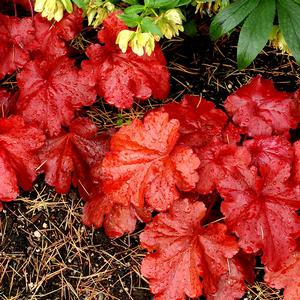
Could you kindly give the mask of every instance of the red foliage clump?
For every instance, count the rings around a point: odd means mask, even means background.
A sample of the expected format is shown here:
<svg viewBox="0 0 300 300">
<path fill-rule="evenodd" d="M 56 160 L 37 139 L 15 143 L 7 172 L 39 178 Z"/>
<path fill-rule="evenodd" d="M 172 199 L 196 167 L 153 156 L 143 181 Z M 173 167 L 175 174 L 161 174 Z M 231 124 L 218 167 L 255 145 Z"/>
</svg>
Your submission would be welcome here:
<svg viewBox="0 0 300 300">
<path fill-rule="evenodd" d="M 113 14 L 105 20 L 103 24 L 103 28 L 98 35 L 99 41 L 105 45 L 95 44 L 88 47 L 86 53 L 89 60 L 82 62 L 82 76 L 86 76 L 95 85 L 98 95 L 110 104 L 114 105 L 119 108 L 128 108 L 132 106 L 134 100 L 147 100 L 151 95 L 155 98 L 160 99 L 166 98 L 169 92 L 169 73 L 166 67 L 166 61 L 158 44 L 151 56 L 146 55 L 138 56 L 129 49 L 126 53 L 122 53 L 119 47 L 115 43 L 118 32 L 128 27 L 117 17 L 117 14 Z"/>
<path fill-rule="evenodd" d="M 138 220 L 147 224 L 141 236 L 141 244 L 148 252 L 142 263 L 142 275 L 149 279 L 151 291 L 155 294 L 155 299 L 177 300 L 204 295 L 209 299 L 239 299 L 246 289 L 245 281 L 252 282 L 254 277 L 255 256 L 261 256 L 266 271 L 265 280 L 271 286 L 285 289 L 285 299 L 299 299 L 300 177 L 300 141 L 291 143 L 289 130 L 296 127 L 299 120 L 299 91 L 290 94 L 277 91 L 271 81 L 257 77 L 228 97 L 225 103 L 226 112 L 216 108 L 213 103 L 196 96 L 186 95 L 180 103 L 172 103 L 150 112 L 141 120 L 136 119 L 115 132 L 98 133 L 98 128 L 80 108 L 94 104 L 97 94 L 107 102 L 119 108 L 129 108 L 135 100 L 144 100 L 152 96 L 159 99 L 167 97 L 169 90 L 169 75 L 162 51 L 157 44 L 152 56 L 137 56 L 130 49 L 124 54 L 115 43 L 117 34 L 127 27 L 115 13 L 108 17 L 98 35 L 100 43 L 89 46 L 86 51 L 87 59 L 82 62 L 82 69 L 78 69 L 74 60 L 68 57 L 69 52 L 68 42 L 81 31 L 83 18 L 80 10 L 74 9 L 73 14 L 68 15 L 59 23 L 50 23 L 37 14 L 32 18 L 19 18 L 0 15 L 0 79 L 18 70 L 17 85 L 14 91 L 0 90 L 0 201 L 10 201 L 16 198 L 20 189 L 30 190 L 38 173 L 44 172 L 46 182 L 62 194 L 68 192 L 72 183 L 86 201 L 82 220 L 86 225 L 104 228 L 109 237 L 117 237 L 134 231 Z"/>
</svg>

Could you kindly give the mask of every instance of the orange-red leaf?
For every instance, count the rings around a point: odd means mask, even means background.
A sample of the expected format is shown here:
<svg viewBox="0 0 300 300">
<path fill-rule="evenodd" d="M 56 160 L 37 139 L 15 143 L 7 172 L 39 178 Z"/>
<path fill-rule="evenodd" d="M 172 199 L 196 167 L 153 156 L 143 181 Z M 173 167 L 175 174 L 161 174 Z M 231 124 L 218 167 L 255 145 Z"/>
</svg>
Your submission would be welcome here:
<svg viewBox="0 0 300 300">
<path fill-rule="evenodd" d="M 130 50 L 123 54 L 115 42 L 118 32 L 127 28 L 114 12 L 103 23 L 103 28 L 99 34 L 100 41 L 106 45 L 94 44 L 88 47 L 86 51 L 89 60 L 83 61 L 82 66 L 82 76 L 89 78 L 90 82 L 94 82 L 98 95 L 110 104 L 114 105 L 119 108 L 128 108 L 132 106 L 134 100 L 147 100 L 151 95 L 155 98 L 160 99 L 166 98 L 169 92 L 169 73 L 166 67 L 166 61 L 158 44 L 151 56 L 146 55 L 138 56 Z"/>
<path fill-rule="evenodd" d="M 201 202 L 192 202 L 187 199 L 175 201 L 173 206 L 168 213 L 161 213 L 155 217 L 151 223 L 147 225 L 140 237 L 142 246 L 152 253 L 148 254 L 142 263 L 142 274 L 150 280 L 150 288 L 156 300 L 177 300 L 186 299 L 186 296 L 193 298 L 202 295 L 203 291 L 208 294 L 215 293 L 217 290 L 218 283 L 222 275 L 228 273 L 228 263 L 227 259 L 232 257 L 237 253 L 238 249 L 237 243 L 234 237 L 227 235 L 225 224 L 214 224 L 210 225 L 206 228 L 200 226 L 200 222 L 205 214 L 205 205 Z"/>
<path fill-rule="evenodd" d="M 19 192 L 18 186 L 21 186 L 25 190 L 29 190 L 32 186 L 32 184 L 36 177 L 37 173 L 37 169 L 40 163 L 37 154 L 38 150 L 43 146 L 45 138 L 41 130 L 26 125 L 21 117 L 15 117 L 5 118 L 0 118 L 0 199 L 3 201 L 10 201 L 15 199 Z"/>
<path fill-rule="evenodd" d="M 292 253 L 281 269 L 276 272 L 272 272 L 267 267 L 266 270 L 265 278 L 266 283 L 275 288 L 280 289 L 284 288 L 284 300 L 296 300 L 300 299 L 300 245 L 296 251 Z"/>
<path fill-rule="evenodd" d="M 97 136 L 97 127 L 88 119 L 80 118 L 73 121 L 70 125 L 68 132 L 64 131 L 58 136 L 47 140 L 45 145 L 40 153 L 40 157 L 43 165 L 43 169 L 45 173 L 45 179 L 48 184 L 55 187 L 56 191 L 59 193 L 68 193 L 72 181 L 76 183 L 80 189 L 82 195 L 88 195 L 92 193 L 94 186 L 90 173 L 90 169 L 96 162 L 99 163 L 103 158 L 105 153 L 108 149 L 108 145 L 109 139 L 107 135 Z"/>
<path fill-rule="evenodd" d="M 51 136 L 55 136 L 59 134 L 61 130 L 61 126 L 68 126 L 74 117 L 74 111 L 85 105 L 92 105 L 96 98 L 96 94 L 93 87 L 90 86 L 86 78 L 79 76 L 77 68 L 74 65 L 73 61 L 63 56 L 56 59 L 41 60 L 37 59 L 30 62 L 25 66 L 20 74 L 18 74 L 17 79 L 20 89 L 20 96 L 17 105 L 17 111 L 24 116 L 25 121 L 44 130 Z"/>
<path fill-rule="evenodd" d="M 268 136 L 274 134 L 283 134 L 288 135 L 289 128 L 294 128 L 297 124 L 296 119 L 293 114 L 294 108 L 294 103 L 291 96 L 288 93 L 280 92 L 275 89 L 272 81 L 264 79 L 260 76 L 257 76 L 248 84 L 242 87 L 228 97 L 225 102 L 225 107 L 232 116 L 233 121 L 241 127 L 246 129 L 248 134 L 253 137 L 263 135 Z"/>
<path fill-rule="evenodd" d="M 225 221 L 229 228 L 233 230 L 240 238 L 240 246 L 248 253 L 256 253 L 259 249 L 263 251 L 262 261 L 269 268 L 273 270 L 279 269 L 297 245 L 295 239 L 300 236 L 300 220 L 295 211 L 300 208 L 300 202 L 295 189 L 288 181 L 290 174 L 290 166 L 285 166 L 262 177 L 258 176 L 256 167 L 239 166 L 241 167 L 233 167 L 231 173 L 226 176 L 218 185 L 218 189 L 224 199 L 221 209 L 225 217 Z"/>
<path fill-rule="evenodd" d="M 8 16 L 0 14 L 0 79 L 7 74 L 11 74 L 18 68 L 22 68 L 30 59 L 28 46 L 31 45 L 34 40 L 34 30 L 31 18 L 24 18 L 20 19 L 16 17 Z"/>
</svg>

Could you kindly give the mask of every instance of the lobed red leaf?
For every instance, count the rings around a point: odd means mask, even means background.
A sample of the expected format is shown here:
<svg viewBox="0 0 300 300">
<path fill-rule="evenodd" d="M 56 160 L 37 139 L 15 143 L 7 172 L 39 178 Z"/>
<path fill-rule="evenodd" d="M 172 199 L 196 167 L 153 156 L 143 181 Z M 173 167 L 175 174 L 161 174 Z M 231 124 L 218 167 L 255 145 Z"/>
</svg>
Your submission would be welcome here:
<svg viewBox="0 0 300 300">
<path fill-rule="evenodd" d="M 245 166 L 233 167 L 231 172 L 218 184 L 218 190 L 224 199 L 221 209 L 225 217 L 226 223 L 240 238 L 240 246 L 248 253 L 254 253 L 261 249 L 263 252 L 262 261 L 269 269 L 278 270 L 296 247 L 296 243 L 295 239 L 300 236 L 300 220 L 295 211 L 300 208 L 300 202 L 295 189 L 288 181 L 290 174 L 290 167 L 286 165 L 275 172 L 271 172 L 263 177 L 258 177 L 257 168 Z"/>
<path fill-rule="evenodd" d="M 0 80 L 7 74 L 12 74 L 16 69 L 21 68 L 29 61 L 30 57 L 28 47 L 33 43 L 34 39 L 34 30 L 31 18 L 24 18 L 20 19 L 16 17 L 4 15 L 0 14 Z"/>
<path fill-rule="evenodd" d="M 192 202 L 187 199 L 175 201 L 173 206 L 168 213 L 161 213 L 155 217 L 151 223 L 147 225 L 144 231 L 140 236 L 142 246 L 152 253 L 148 254 L 142 263 L 141 271 L 143 275 L 150 280 L 150 288 L 152 293 L 155 294 L 155 299 L 178 300 L 188 297 L 195 298 L 202 295 L 203 288 L 206 294 L 216 293 L 218 283 L 222 275 L 228 272 L 228 266 L 227 259 L 232 257 L 237 253 L 238 249 L 237 243 L 234 237 L 227 235 L 225 224 L 214 224 L 210 225 L 206 228 L 200 227 L 200 222 L 205 214 L 205 205 L 201 202 Z"/>
<path fill-rule="evenodd" d="M 269 136 L 273 134 L 283 134 L 288 135 L 289 128 L 293 128 L 297 125 L 297 121 L 293 114 L 294 104 L 292 98 L 288 93 L 280 92 L 275 89 L 272 81 L 264 79 L 258 75 L 248 84 L 242 87 L 228 97 L 225 102 L 225 107 L 229 114 L 231 114 L 234 122 L 243 128 L 247 129 L 248 135 L 253 137 L 262 135 Z"/>
<path fill-rule="evenodd" d="M 81 195 L 87 196 L 91 194 L 94 188 L 94 184 L 90 174 L 90 168 L 96 163 L 100 162 L 103 158 L 107 150 L 108 152 L 109 140 L 107 133 L 97 137 L 97 126 L 88 119 L 80 118 L 71 122 L 68 132 L 64 131 L 59 136 L 48 139 L 40 154 L 40 158 L 43 164 L 43 169 L 45 173 L 45 179 L 48 184 L 55 187 L 56 191 L 59 193 L 68 193 L 72 181 L 76 183 L 81 191 Z"/>
<path fill-rule="evenodd" d="M 103 28 L 99 34 L 100 41 L 106 44 L 103 46 L 96 44 L 89 46 L 86 51 L 89 60 L 83 61 L 82 66 L 82 76 L 86 77 L 95 85 L 98 95 L 110 104 L 114 105 L 119 108 L 128 108 L 132 106 L 134 100 L 147 100 L 151 95 L 155 98 L 160 99 L 166 98 L 169 92 L 169 73 L 166 67 L 166 61 L 158 44 L 151 56 L 145 54 L 141 57 L 136 55 L 130 50 L 123 54 L 115 42 L 117 33 L 123 29 L 127 28 L 121 20 L 117 18 L 116 12 L 105 20 L 103 24 Z"/>
<path fill-rule="evenodd" d="M 38 150 L 43 146 L 45 138 L 41 130 L 36 128 L 31 127 L 25 124 L 24 120 L 18 116 L 7 118 L 0 118 L 0 174 L 1 172 L 0 181 L 0 199 L 3 201 L 10 201 L 15 199 L 19 192 L 18 185 L 22 187 L 25 190 L 30 190 L 37 174 L 37 169 L 40 163 L 37 154 Z"/>
<path fill-rule="evenodd" d="M 266 268 L 266 272 L 264 280 L 266 281 L 266 283 L 275 288 L 280 289 L 284 288 L 284 300 L 296 300 L 300 299 L 300 275 L 299 277 L 300 271 L 300 247 L 298 246 L 297 250 L 291 254 L 287 261 L 284 264 L 280 270 L 273 272 Z"/>
<path fill-rule="evenodd" d="M 61 126 L 68 126 L 74 117 L 74 111 L 85 105 L 92 105 L 96 99 L 96 94 L 93 87 L 90 86 L 86 78 L 79 76 L 78 71 L 75 67 L 73 61 L 65 56 L 55 59 L 42 60 L 38 59 L 34 60 L 28 63 L 17 77 L 18 84 L 20 88 L 20 96 L 17 105 L 17 112 L 23 115 L 25 121 L 44 130 L 48 134 L 52 137 L 58 135 L 61 131 Z"/>
</svg>

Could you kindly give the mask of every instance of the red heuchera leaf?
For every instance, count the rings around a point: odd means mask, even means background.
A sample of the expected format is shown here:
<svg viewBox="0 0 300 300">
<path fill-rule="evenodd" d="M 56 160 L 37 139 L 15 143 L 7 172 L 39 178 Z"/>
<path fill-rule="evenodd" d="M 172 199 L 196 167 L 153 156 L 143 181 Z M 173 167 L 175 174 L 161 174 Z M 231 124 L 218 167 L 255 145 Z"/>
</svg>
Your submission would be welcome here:
<svg viewBox="0 0 300 300">
<path fill-rule="evenodd" d="M 226 223 L 240 238 L 240 246 L 248 253 L 254 253 L 261 249 L 263 251 L 262 262 L 269 268 L 273 270 L 279 269 L 296 246 L 295 238 L 300 237 L 300 221 L 295 211 L 300 208 L 300 201 L 295 189 L 289 185 L 288 179 L 290 175 L 290 166 L 284 166 L 277 170 L 266 175 L 262 178 L 257 175 L 257 169 L 254 167 L 240 166 L 232 168 L 231 174 L 227 174 L 226 178 L 220 181 L 218 185 L 218 190 L 224 199 L 221 206 L 221 210 L 225 216 Z"/>
<path fill-rule="evenodd" d="M 132 106 L 134 99 L 143 100 L 148 99 L 151 95 L 155 98 L 160 99 L 166 98 L 169 92 L 169 73 L 166 67 L 166 61 L 159 45 L 156 45 L 155 50 L 150 57 L 146 54 L 140 57 L 135 54 L 129 49 L 126 53 L 122 53 L 115 41 L 118 32 L 127 28 L 121 20 L 114 13 L 103 22 L 104 26 L 99 35 L 100 41 L 106 45 L 102 46 L 97 43 L 88 47 L 86 53 L 89 59 L 82 62 L 82 76 L 89 78 L 90 82 L 94 82 L 98 95 L 103 98 L 110 104 L 114 105 L 119 108 L 128 108 Z"/>
<path fill-rule="evenodd" d="M 241 299 L 245 292 L 247 288 L 245 284 L 246 279 L 249 283 L 253 282 L 255 277 L 254 273 L 255 261 L 254 257 L 245 254 L 241 252 L 239 253 L 231 259 L 228 259 L 228 272 L 220 277 L 218 285 L 218 289 L 216 293 L 212 295 L 207 295 L 207 300 L 228 300 L 230 299 L 235 300 Z"/>
<path fill-rule="evenodd" d="M 247 129 L 249 135 L 253 137 L 262 135 L 283 134 L 288 134 L 288 130 L 295 127 L 297 124 L 295 117 L 292 115 L 293 111 L 293 102 L 292 98 L 288 93 L 280 92 L 275 89 L 272 81 L 264 79 L 260 76 L 257 76 L 248 84 L 242 87 L 228 97 L 225 102 L 225 107 L 232 116 L 233 121 L 242 127 Z"/>
<path fill-rule="evenodd" d="M 184 200 L 176 201 L 168 213 L 161 213 L 155 217 L 151 223 L 147 225 L 140 237 L 141 245 L 149 251 L 156 251 L 147 255 L 142 264 L 141 270 L 143 275 L 150 280 L 150 288 L 156 299 L 176 300 L 185 299 L 187 296 L 193 298 L 200 296 L 203 288 L 206 294 L 216 293 L 218 283 L 222 275 L 228 272 L 228 264 L 227 259 L 232 257 L 237 253 L 238 249 L 237 243 L 234 237 L 226 234 L 226 226 L 223 224 L 214 224 L 210 225 L 206 228 L 200 226 L 200 222 L 205 214 L 205 205 L 201 202 L 192 202 L 185 198 Z"/>
<path fill-rule="evenodd" d="M 94 185 L 89 171 L 92 166 L 103 159 L 105 153 L 108 149 L 108 139 L 107 135 L 97 136 L 97 126 L 88 119 L 80 118 L 72 121 L 68 132 L 63 132 L 58 136 L 48 140 L 45 145 L 40 154 L 40 158 L 43 165 L 43 169 L 45 173 L 45 179 L 48 184 L 55 187 L 56 191 L 59 193 L 68 193 L 71 184 L 72 178 L 75 179 L 82 192 L 89 195 L 92 191 Z"/>
<path fill-rule="evenodd" d="M 217 186 L 220 180 L 226 176 L 227 170 L 231 168 L 236 165 L 244 165 L 248 166 L 251 160 L 251 156 L 247 150 L 243 147 L 238 147 L 233 144 L 227 145 L 220 142 L 215 142 L 207 147 L 198 149 L 195 151 L 198 156 L 200 160 L 200 165 L 198 169 L 199 177 L 199 181 L 197 185 L 197 189 L 199 193 L 205 193 L 203 194 L 211 193 Z"/>
<path fill-rule="evenodd" d="M 18 92 L 14 93 L 8 92 L 4 89 L 1 89 L 0 87 L 0 118 L 8 117 L 15 109 L 16 102 L 19 94 Z"/>
<path fill-rule="evenodd" d="M 68 50 L 66 46 L 66 42 L 72 40 L 77 34 L 81 32 L 83 19 L 81 10 L 74 6 L 73 14 L 66 14 L 63 19 L 59 22 L 53 23 L 42 17 L 41 14 L 36 14 L 34 18 L 35 36 L 35 40 L 32 44 L 30 48 L 35 58 L 40 58 L 42 59 L 49 56 L 56 57 L 62 56 L 67 54 Z"/>
<path fill-rule="evenodd" d="M 276 272 L 272 272 L 266 268 L 266 273 L 264 279 L 266 283 L 275 288 L 279 289 L 284 288 L 284 300 L 296 300 L 300 299 L 300 245 L 298 248 L 289 258 L 285 263 L 281 269 Z"/>
<path fill-rule="evenodd" d="M 0 118 L 0 199 L 3 201 L 10 201 L 15 199 L 19 192 L 18 185 L 22 187 L 25 191 L 31 189 L 32 184 L 36 177 L 36 170 L 40 163 L 40 162 L 37 156 L 37 151 L 43 146 L 45 138 L 41 130 L 26 125 L 21 117 L 14 116 L 16 117 L 4 118 Z"/>
<path fill-rule="evenodd" d="M 285 137 L 281 136 L 273 136 L 269 137 L 258 137 L 252 140 L 248 140 L 244 142 L 244 144 L 252 155 L 252 165 L 255 165 L 259 170 L 261 175 L 267 175 L 270 170 L 277 172 L 282 168 L 286 166 L 290 166 L 293 159 L 293 151 L 290 143 Z"/>
<path fill-rule="evenodd" d="M 170 207 L 174 200 L 178 199 L 179 195 L 176 186 L 187 191 L 194 188 L 198 180 L 198 176 L 195 170 L 198 168 L 199 162 L 198 158 L 193 153 L 191 149 L 183 146 L 175 146 L 178 136 L 179 123 L 176 119 L 169 120 L 168 114 L 160 112 L 152 112 L 145 117 L 143 122 L 139 120 L 134 120 L 131 125 L 124 126 L 111 138 L 110 152 L 107 153 L 102 163 L 98 165 L 94 168 L 94 179 L 99 182 L 98 189 L 90 198 L 84 209 L 83 221 L 86 225 L 98 227 L 102 226 L 105 216 L 110 213 L 114 205 L 120 205 L 128 207 L 133 205 L 140 219 L 146 219 L 143 215 L 144 208 L 148 206 L 152 209 L 159 210 L 165 210 Z"/>
<path fill-rule="evenodd" d="M 127 207 L 120 205 L 112 203 L 110 198 L 104 195 L 100 192 L 96 192 L 91 196 L 86 204 L 85 203 L 83 214 L 83 223 L 88 226 L 102 227 L 102 223 L 105 231 L 105 232 L 108 237 L 113 238 L 119 237 L 126 233 L 130 233 L 134 231 L 136 227 L 136 223 L 138 219 L 144 222 L 150 222 L 152 218 L 151 213 L 151 209 L 147 208 L 148 207 L 140 209 L 135 207 L 131 205 Z"/>
<path fill-rule="evenodd" d="M 199 160 L 190 148 L 182 146 L 175 146 L 178 137 L 179 123 L 176 119 L 169 120 L 168 114 L 160 112 L 152 112 L 145 117 L 143 122 L 139 120 L 134 120 L 131 125 L 124 126 L 111 138 L 110 152 L 108 152 L 104 159 L 100 170 L 100 174 L 96 174 L 99 171 L 97 167 L 94 173 L 103 180 L 103 191 L 111 196 L 112 202 L 119 203 L 127 207 L 131 202 L 134 206 L 141 208 L 144 207 L 144 199 L 152 209 L 163 211 L 169 208 L 173 202 L 179 196 L 175 185 L 184 191 L 188 191 L 194 188 L 198 180 L 198 175 L 196 171 L 199 165 Z"/>
<path fill-rule="evenodd" d="M 34 30 L 31 18 L 23 18 L 21 19 L 14 17 L 0 14 L 0 79 L 2 79 L 4 75 L 8 74 L 12 74 L 17 68 L 21 68 L 30 60 L 29 54 L 28 47 L 34 40 Z"/>
<path fill-rule="evenodd" d="M 47 132 L 50 136 L 54 136 L 60 133 L 61 129 L 61 125 L 68 126 L 74 116 L 74 111 L 85 105 L 92 105 L 96 98 L 95 90 L 89 84 L 87 79 L 78 75 L 78 71 L 75 67 L 72 60 L 66 57 L 60 57 L 53 60 L 41 60 L 37 59 L 28 63 L 17 77 L 17 79 L 20 89 L 20 96 L 17 105 L 17 111 L 24 116 L 25 121 L 38 127 Z"/>
<path fill-rule="evenodd" d="M 293 179 L 294 179 L 296 183 L 300 184 L 300 141 L 298 141 L 293 144 L 294 155 L 293 170 Z"/>
<path fill-rule="evenodd" d="M 213 103 L 205 100 L 199 96 L 185 95 L 180 103 L 169 103 L 158 109 L 169 114 L 170 118 L 178 119 L 180 122 L 180 135 L 178 143 L 192 147 L 203 147 L 209 144 L 214 140 L 219 140 L 221 136 L 222 130 L 224 128 L 227 121 L 227 117 L 225 113 L 220 110 L 216 109 Z"/>
</svg>

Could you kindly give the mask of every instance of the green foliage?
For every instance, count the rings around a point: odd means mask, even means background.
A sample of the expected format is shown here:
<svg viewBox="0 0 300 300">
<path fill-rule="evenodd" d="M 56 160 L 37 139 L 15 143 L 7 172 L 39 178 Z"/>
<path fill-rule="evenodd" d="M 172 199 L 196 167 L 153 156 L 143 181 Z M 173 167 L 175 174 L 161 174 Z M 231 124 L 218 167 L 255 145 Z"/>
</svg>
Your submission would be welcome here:
<svg viewBox="0 0 300 300">
<path fill-rule="evenodd" d="M 298 63 L 300 62 L 300 34 L 297 32 L 300 27 L 300 0 L 237 0 L 216 15 L 211 24 L 210 30 L 210 34 L 213 40 L 215 40 L 226 34 L 230 33 L 233 29 L 241 24 L 241 30 L 239 38 L 237 54 L 237 59 L 239 70 L 247 67 L 256 57 L 267 43 L 269 38 L 272 34 L 273 29 L 273 25 L 279 26 L 280 35 L 282 32 L 282 41 L 273 42 L 281 46 L 283 41 L 286 41 L 288 47 Z M 278 18 L 279 24 L 276 23 Z"/>
</svg>

